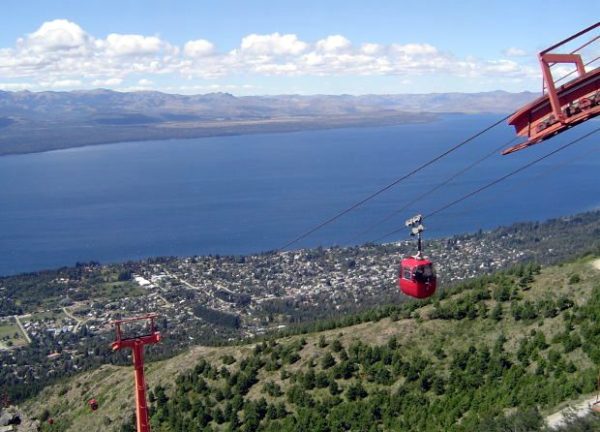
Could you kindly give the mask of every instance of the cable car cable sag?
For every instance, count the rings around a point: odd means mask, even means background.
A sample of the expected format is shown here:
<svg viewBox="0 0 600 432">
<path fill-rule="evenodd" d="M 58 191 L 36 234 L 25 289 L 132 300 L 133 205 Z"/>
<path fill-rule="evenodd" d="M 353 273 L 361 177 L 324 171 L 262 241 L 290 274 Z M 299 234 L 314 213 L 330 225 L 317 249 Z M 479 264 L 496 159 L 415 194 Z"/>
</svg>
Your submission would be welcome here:
<svg viewBox="0 0 600 432">
<path fill-rule="evenodd" d="M 392 212 L 385 217 L 367 228 L 354 237 L 353 242 L 358 240 L 361 237 L 410 207 L 411 206 L 440 189 L 471 169 L 488 159 L 499 152 L 503 148 L 510 145 L 519 138 L 515 137 L 507 142 L 495 148 L 490 152 L 470 164 L 464 168 L 456 172 L 432 188 L 416 197 L 410 201 L 401 208 Z"/>
<path fill-rule="evenodd" d="M 290 246 L 307 237 L 320 229 L 333 222 L 352 211 L 391 188 L 420 171 L 436 162 L 451 153 L 477 138 L 505 121 L 515 113 L 511 113 L 487 127 L 472 135 L 468 138 L 460 142 L 429 161 L 422 164 L 408 173 L 388 184 L 347 208 L 303 233 L 276 250 L 278 252 L 282 251 Z"/>
<path fill-rule="evenodd" d="M 432 217 L 453 206 L 487 189 L 526 169 L 547 158 L 567 148 L 600 131 L 600 128 L 597 128 L 592 131 L 561 146 L 551 152 L 536 159 L 487 184 L 441 207 L 436 210 L 431 212 L 423 217 L 424 219 Z M 378 242 L 403 230 L 404 230 L 404 227 L 390 232 L 372 242 Z"/>
</svg>

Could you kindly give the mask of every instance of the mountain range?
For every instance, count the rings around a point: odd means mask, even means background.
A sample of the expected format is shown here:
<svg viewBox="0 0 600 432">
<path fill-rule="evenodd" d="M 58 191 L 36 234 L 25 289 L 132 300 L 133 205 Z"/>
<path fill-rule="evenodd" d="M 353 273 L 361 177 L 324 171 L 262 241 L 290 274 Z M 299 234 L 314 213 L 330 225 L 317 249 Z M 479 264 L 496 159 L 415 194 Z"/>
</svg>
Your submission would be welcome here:
<svg viewBox="0 0 600 432">
<path fill-rule="evenodd" d="M 226 93 L 214 93 L 199 95 L 176 95 L 152 91 L 136 92 L 121 92 L 99 89 L 87 91 L 55 92 L 0 92 L 0 155 L 35 152 L 105 143 L 257 133 L 297 131 L 308 129 L 394 125 L 408 123 L 434 121 L 440 113 L 508 113 L 534 98 L 535 94 L 529 92 L 513 93 L 503 92 L 376 95 L 318 95 L 236 96 Z"/>
</svg>

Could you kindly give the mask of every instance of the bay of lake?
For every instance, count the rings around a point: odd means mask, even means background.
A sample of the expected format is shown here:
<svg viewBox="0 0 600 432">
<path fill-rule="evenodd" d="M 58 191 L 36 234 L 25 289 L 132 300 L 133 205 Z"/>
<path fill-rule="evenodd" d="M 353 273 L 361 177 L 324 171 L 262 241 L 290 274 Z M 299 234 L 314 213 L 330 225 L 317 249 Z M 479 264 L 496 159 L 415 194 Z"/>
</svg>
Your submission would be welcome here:
<svg viewBox="0 0 600 432">
<path fill-rule="evenodd" d="M 122 143 L 0 158 L 0 276 L 73 264 L 78 261 L 116 262 L 153 256 L 223 254 L 247 254 L 276 249 L 303 232 L 349 206 L 502 117 L 498 115 L 448 115 L 433 123 L 175 140 Z M 466 201 L 426 221 L 426 236 L 436 237 L 491 228 L 519 221 L 542 220 L 595 209 L 600 205 L 600 133 L 581 142 Z M 417 213 L 428 213 L 599 126 L 592 120 L 542 144 L 508 156 L 496 154 L 435 193 L 427 194 L 420 202 L 364 235 L 359 233 L 514 136 L 511 127 L 500 126 L 294 246 L 305 247 L 358 244 L 375 239 L 395 228 L 402 227 L 405 219 Z M 409 238 L 403 231 L 387 241 Z"/>
</svg>

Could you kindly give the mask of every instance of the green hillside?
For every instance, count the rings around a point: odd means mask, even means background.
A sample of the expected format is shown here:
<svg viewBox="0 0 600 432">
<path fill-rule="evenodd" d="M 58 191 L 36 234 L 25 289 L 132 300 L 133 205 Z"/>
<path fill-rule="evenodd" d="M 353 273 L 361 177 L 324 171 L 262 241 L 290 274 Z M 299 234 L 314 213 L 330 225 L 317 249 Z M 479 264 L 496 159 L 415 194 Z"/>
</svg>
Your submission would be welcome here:
<svg viewBox="0 0 600 432">
<path fill-rule="evenodd" d="M 147 365 L 154 431 L 292 431 L 330 431 L 539 430 L 545 416 L 563 404 L 594 392 L 600 359 L 600 269 L 592 256 L 566 264 L 541 269 L 529 264 L 505 272 L 472 280 L 430 301 L 390 307 L 322 325 L 330 330 L 268 340 L 239 347 L 197 347 L 172 359 Z M 44 424 L 43 431 L 130 431 L 133 408 L 133 368 L 105 366 L 48 388 L 23 407 L 30 415 L 55 420 L 53 425 Z M 92 413 L 85 402 L 94 396 L 101 407 Z M 502 429 L 508 421 L 515 429 Z"/>
</svg>

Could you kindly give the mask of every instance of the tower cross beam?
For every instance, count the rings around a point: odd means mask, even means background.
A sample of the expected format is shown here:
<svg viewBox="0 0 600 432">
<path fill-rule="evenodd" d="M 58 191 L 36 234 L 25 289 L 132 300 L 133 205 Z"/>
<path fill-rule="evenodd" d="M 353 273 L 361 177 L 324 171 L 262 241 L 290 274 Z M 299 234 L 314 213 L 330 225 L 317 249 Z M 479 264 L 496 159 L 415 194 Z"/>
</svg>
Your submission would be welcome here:
<svg viewBox="0 0 600 432">
<path fill-rule="evenodd" d="M 132 349 L 133 359 L 135 387 L 136 409 L 136 418 L 137 432 L 151 432 L 148 414 L 148 410 L 146 394 L 146 387 L 144 373 L 144 346 L 158 343 L 161 338 L 160 333 L 156 331 L 155 322 L 157 315 L 150 314 L 148 315 L 115 321 L 116 339 L 111 345 L 113 351 L 124 349 Z M 146 320 L 149 324 L 150 333 L 133 337 L 123 338 L 121 326 L 123 324 Z"/>
</svg>

